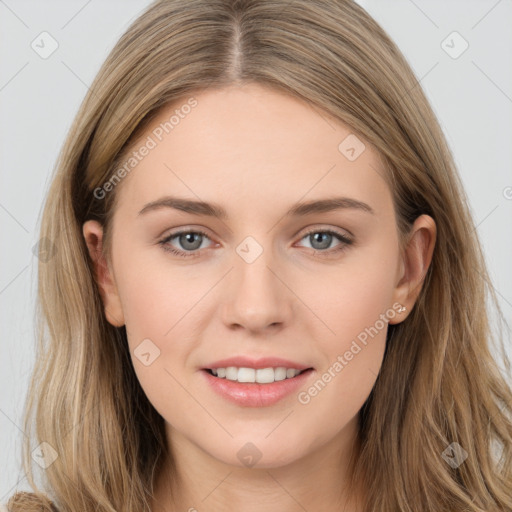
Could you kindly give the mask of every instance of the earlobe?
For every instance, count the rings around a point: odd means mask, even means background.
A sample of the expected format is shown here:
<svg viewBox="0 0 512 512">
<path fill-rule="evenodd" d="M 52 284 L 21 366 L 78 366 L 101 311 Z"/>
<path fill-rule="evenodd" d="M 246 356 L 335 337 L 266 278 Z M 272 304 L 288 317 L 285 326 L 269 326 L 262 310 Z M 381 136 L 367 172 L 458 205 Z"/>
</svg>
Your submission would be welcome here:
<svg viewBox="0 0 512 512">
<path fill-rule="evenodd" d="M 394 320 L 389 323 L 398 323 L 404 320 L 407 314 L 411 311 L 422 288 L 426 275 L 431 263 L 436 240 L 436 225 L 434 220 L 429 215 L 421 215 L 416 220 L 412 226 L 407 244 L 405 248 L 401 263 L 401 277 L 394 291 L 393 298 L 393 303 L 398 303 L 407 309 Z"/>
<path fill-rule="evenodd" d="M 94 220 L 88 220 L 83 225 L 83 234 L 94 268 L 94 274 L 103 302 L 105 315 L 109 323 L 117 327 L 123 326 L 125 322 L 120 299 L 112 272 L 103 253 L 103 228 L 100 223 Z"/>
</svg>

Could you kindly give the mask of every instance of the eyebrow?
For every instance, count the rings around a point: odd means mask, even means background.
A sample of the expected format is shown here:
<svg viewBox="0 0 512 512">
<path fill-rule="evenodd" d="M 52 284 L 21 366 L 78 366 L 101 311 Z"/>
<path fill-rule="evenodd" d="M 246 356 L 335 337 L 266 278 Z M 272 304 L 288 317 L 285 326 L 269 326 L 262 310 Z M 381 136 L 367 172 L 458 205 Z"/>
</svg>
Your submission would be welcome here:
<svg viewBox="0 0 512 512">
<path fill-rule="evenodd" d="M 171 208 L 197 215 L 209 216 L 220 219 L 226 220 L 228 216 L 226 210 L 219 205 L 202 201 L 193 200 L 171 196 L 166 196 L 146 204 L 140 211 L 138 215 L 165 208 Z M 341 209 L 354 209 L 375 215 L 374 209 L 366 203 L 349 197 L 335 197 L 298 203 L 292 206 L 285 214 L 285 216 L 292 217 L 304 216 L 315 213 L 322 213 L 329 212 Z"/>
</svg>

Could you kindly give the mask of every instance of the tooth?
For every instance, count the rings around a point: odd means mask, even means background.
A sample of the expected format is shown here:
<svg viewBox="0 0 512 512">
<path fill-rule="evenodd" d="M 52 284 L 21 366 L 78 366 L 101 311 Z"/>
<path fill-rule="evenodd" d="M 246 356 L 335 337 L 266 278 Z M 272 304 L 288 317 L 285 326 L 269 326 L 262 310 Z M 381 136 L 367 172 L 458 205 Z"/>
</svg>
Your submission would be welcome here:
<svg viewBox="0 0 512 512">
<path fill-rule="evenodd" d="M 249 382 L 254 383 L 256 379 L 255 380 L 256 374 L 256 370 L 251 368 L 239 368 L 238 371 L 238 376 L 237 380 L 240 382 Z"/>
<path fill-rule="evenodd" d="M 279 381 L 287 379 L 286 378 L 287 373 L 286 368 L 282 367 L 279 367 L 274 370 L 275 374 L 274 377 L 275 381 Z"/>
<path fill-rule="evenodd" d="M 293 378 L 296 374 L 294 369 L 287 369 L 286 372 L 286 377 L 289 378 Z"/>
<path fill-rule="evenodd" d="M 226 368 L 221 368 L 211 369 L 212 373 L 219 378 L 225 378 L 234 381 L 252 383 L 256 382 L 258 383 L 265 384 L 292 378 L 301 373 L 301 370 L 295 369 L 288 369 L 284 367 L 257 369 L 242 367 L 228 367 Z"/>
<path fill-rule="evenodd" d="M 264 384 L 266 383 L 270 383 L 274 382 L 274 369 L 272 368 L 267 368 L 263 369 L 258 369 L 256 372 L 256 382 Z"/>
<path fill-rule="evenodd" d="M 234 367 L 227 367 L 226 370 L 226 379 L 233 380 L 237 380 L 238 378 L 238 368 Z"/>
</svg>

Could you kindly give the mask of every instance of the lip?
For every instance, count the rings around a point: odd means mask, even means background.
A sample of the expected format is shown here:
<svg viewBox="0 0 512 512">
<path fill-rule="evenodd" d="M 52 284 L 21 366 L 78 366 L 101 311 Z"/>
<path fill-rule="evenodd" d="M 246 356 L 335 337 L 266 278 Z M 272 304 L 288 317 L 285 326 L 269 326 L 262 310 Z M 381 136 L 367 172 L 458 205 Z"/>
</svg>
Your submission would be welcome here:
<svg viewBox="0 0 512 512">
<path fill-rule="evenodd" d="M 273 405 L 295 392 L 304 384 L 315 371 L 312 367 L 308 368 L 298 368 L 307 370 L 293 378 L 266 384 L 252 383 L 241 383 L 223 378 L 219 378 L 208 372 L 208 369 L 202 369 L 201 372 L 212 390 L 227 400 L 239 406 L 246 407 L 265 407 Z M 227 366 L 237 366 L 234 363 Z"/>
<path fill-rule="evenodd" d="M 219 360 L 204 367 L 201 369 L 212 369 L 232 367 L 243 367 L 256 369 L 260 369 L 272 367 L 275 368 L 280 367 L 291 368 L 301 370 L 305 370 L 313 367 L 277 357 L 264 357 L 255 359 L 244 356 L 235 356 L 230 358 Z"/>
</svg>

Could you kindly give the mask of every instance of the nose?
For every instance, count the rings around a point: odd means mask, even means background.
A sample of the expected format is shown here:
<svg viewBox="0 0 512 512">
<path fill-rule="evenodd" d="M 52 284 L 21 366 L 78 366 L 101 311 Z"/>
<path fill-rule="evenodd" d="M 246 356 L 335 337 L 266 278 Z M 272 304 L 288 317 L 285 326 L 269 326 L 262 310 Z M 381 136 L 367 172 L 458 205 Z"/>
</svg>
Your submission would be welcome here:
<svg viewBox="0 0 512 512">
<path fill-rule="evenodd" d="M 265 251 L 253 262 L 249 263 L 236 256 L 233 270 L 228 275 L 229 284 L 225 290 L 225 297 L 222 308 L 223 322 L 231 329 L 240 329 L 244 328 L 254 333 L 278 330 L 289 323 L 292 313 L 293 299 L 294 295 L 286 283 L 286 279 L 280 273 L 270 251 Z"/>
</svg>

